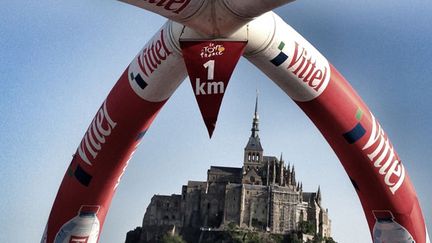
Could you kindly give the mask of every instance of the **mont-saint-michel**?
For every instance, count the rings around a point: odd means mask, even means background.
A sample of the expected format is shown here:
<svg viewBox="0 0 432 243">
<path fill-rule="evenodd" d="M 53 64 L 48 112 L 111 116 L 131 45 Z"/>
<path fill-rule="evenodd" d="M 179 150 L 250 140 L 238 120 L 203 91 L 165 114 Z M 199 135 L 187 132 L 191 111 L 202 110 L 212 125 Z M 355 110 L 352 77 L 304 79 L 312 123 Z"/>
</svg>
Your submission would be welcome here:
<svg viewBox="0 0 432 243">
<path fill-rule="evenodd" d="M 252 124 L 251 133 L 244 150 L 242 167 L 230 167 L 212 166 L 207 170 L 207 181 L 188 181 L 187 185 L 182 185 L 181 194 L 163 195 L 154 195 L 145 213 L 142 225 L 127 233 L 126 243 L 181 242 L 328 242 L 334 242 L 331 236 L 331 223 L 328 210 L 323 208 L 321 191 L 318 185 L 316 191 L 310 192 L 303 191 L 303 186 L 296 176 L 294 165 L 286 165 L 282 156 L 277 157 L 264 155 L 264 150 L 259 137 L 259 125 L 258 102 L 257 98 Z"/>
</svg>

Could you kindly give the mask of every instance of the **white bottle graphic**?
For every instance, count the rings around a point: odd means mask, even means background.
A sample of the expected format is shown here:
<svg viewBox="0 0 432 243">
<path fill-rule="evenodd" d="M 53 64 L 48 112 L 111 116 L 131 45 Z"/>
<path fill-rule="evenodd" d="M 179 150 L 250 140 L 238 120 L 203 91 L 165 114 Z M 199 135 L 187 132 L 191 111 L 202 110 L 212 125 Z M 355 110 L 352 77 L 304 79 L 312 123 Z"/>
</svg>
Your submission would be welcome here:
<svg viewBox="0 0 432 243">
<path fill-rule="evenodd" d="M 57 234 L 55 238 L 54 243 L 97 243 L 100 228 L 100 224 L 97 216 L 100 206 L 88 205 L 83 205 L 80 209 L 77 216 L 73 218 L 63 225 L 60 230 Z"/>
<path fill-rule="evenodd" d="M 415 243 L 415 241 L 409 232 L 401 225 L 394 221 L 394 216 L 390 211 L 384 210 L 377 210 L 373 212 L 376 221 L 375 225 L 373 229 L 373 243 Z"/>
</svg>

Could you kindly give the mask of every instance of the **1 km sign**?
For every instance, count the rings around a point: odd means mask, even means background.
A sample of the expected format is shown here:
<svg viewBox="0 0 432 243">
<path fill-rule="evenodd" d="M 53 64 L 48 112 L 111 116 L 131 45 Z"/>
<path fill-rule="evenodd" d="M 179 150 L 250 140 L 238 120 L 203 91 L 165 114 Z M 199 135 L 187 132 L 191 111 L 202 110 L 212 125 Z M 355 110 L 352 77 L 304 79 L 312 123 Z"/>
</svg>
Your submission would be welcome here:
<svg viewBox="0 0 432 243">
<path fill-rule="evenodd" d="M 223 94 L 225 90 L 225 83 L 222 81 L 214 81 L 214 74 L 215 60 L 210 60 L 203 64 L 203 67 L 207 69 L 207 82 L 205 82 L 201 81 L 201 78 L 196 78 L 195 81 L 195 96 L 202 95 Z"/>
<path fill-rule="evenodd" d="M 247 41 L 206 41 L 180 40 L 183 55 L 193 90 L 210 137 L 211 137 L 215 127 L 222 100 L 230 78 L 235 67 L 246 46 Z"/>
</svg>

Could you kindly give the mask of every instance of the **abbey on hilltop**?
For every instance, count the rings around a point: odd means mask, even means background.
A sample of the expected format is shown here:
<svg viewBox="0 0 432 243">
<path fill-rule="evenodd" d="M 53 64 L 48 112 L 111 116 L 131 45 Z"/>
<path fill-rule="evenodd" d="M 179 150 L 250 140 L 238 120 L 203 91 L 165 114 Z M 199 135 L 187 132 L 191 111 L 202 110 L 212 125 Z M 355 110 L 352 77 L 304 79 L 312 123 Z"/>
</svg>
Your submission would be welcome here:
<svg viewBox="0 0 432 243">
<path fill-rule="evenodd" d="M 297 181 L 294 166 L 286 166 L 282 157 L 265 156 L 260 140 L 259 133 L 258 98 L 255 105 L 255 113 L 253 119 L 251 133 L 244 151 L 243 167 L 239 168 L 211 166 L 207 173 L 207 181 L 190 181 L 182 187 L 181 195 L 174 194 L 169 196 L 159 195 L 154 195 L 145 213 L 142 226 L 127 234 L 126 243 L 160 242 L 163 236 L 167 234 L 178 235 L 188 242 L 230 242 L 223 240 L 219 241 L 218 236 L 213 235 L 211 240 L 207 240 L 205 234 L 225 232 L 229 230 L 239 232 L 260 232 L 264 235 L 296 235 L 300 241 L 292 242 L 305 242 L 313 238 L 326 239 L 331 237 L 331 222 L 328 216 L 328 210 L 322 207 L 320 187 L 316 192 L 303 192 L 302 183 Z M 274 242 L 269 239 L 263 242 Z"/>
</svg>

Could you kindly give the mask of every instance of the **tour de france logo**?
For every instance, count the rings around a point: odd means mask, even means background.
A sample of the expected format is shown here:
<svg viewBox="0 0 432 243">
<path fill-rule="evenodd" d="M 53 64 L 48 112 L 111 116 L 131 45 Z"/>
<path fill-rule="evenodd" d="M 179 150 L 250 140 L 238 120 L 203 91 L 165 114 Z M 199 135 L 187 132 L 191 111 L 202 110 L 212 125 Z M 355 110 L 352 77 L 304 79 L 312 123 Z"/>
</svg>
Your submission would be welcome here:
<svg viewBox="0 0 432 243">
<path fill-rule="evenodd" d="M 216 44 L 212 42 L 207 46 L 203 47 L 200 54 L 201 58 L 208 58 L 216 56 L 221 56 L 224 54 L 225 48 L 222 44 Z"/>
</svg>

